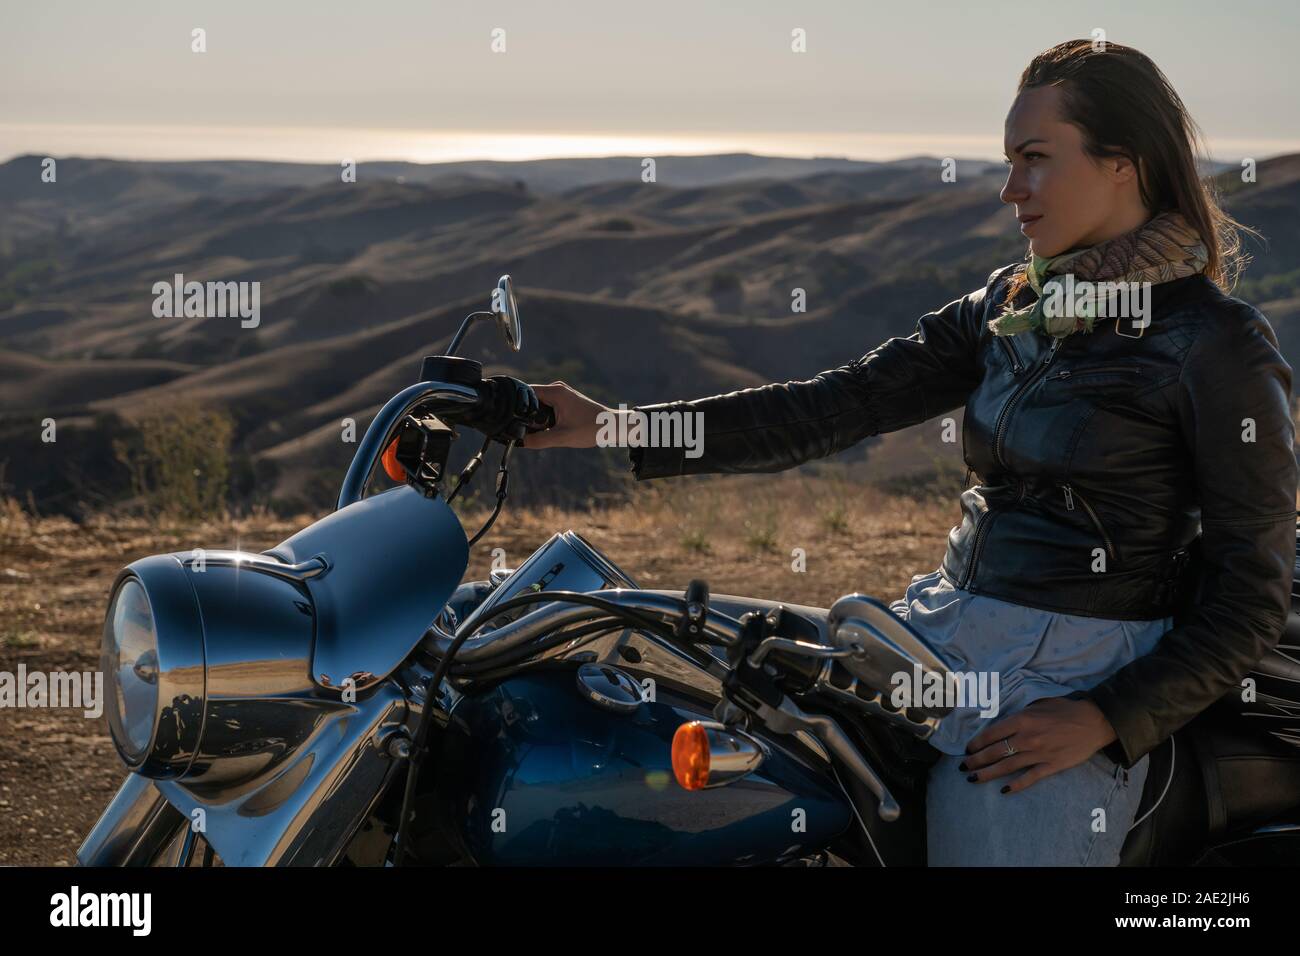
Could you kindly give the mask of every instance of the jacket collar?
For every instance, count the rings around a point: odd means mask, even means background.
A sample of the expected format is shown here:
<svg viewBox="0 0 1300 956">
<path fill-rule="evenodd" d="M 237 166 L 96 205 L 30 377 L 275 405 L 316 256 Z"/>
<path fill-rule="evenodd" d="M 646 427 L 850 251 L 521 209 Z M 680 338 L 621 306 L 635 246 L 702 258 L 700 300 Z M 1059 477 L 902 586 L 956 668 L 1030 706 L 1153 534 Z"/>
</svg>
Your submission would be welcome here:
<svg viewBox="0 0 1300 956">
<path fill-rule="evenodd" d="M 1151 289 L 1151 310 L 1154 317 L 1163 316 L 1186 305 L 1222 294 L 1217 285 L 1203 273 L 1154 284 Z M 1030 287 L 1025 286 L 1015 300 L 1016 307 L 1021 308 L 1035 301 L 1036 296 Z M 1099 319 L 1094 326 L 1094 333 L 1107 326 L 1114 318 Z M 1024 265 L 1017 266 L 1017 271 L 1023 271 Z"/>
</svg>

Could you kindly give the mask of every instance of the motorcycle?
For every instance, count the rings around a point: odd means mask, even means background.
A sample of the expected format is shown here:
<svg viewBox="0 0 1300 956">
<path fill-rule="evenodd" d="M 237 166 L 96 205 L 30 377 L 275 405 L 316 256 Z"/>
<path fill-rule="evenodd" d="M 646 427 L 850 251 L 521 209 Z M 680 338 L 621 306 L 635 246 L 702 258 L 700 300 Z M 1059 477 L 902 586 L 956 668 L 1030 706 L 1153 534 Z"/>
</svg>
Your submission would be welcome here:
<svg viewBox="0 0 1300 956">
<path fill-rule="evenodd" d="M 510 277 L 503 276 L 488 311 L 467 316 L 444 355 L 425 357 L 418 381 L 388 400 L 364 434 L 341 486 L 336 510 L 263 553 L 203 549 L 144 557 L 120 571 L 109 598 L 101 645 L 112 739 L 129 775 L 77 852 L 82 866 L 725 865 L 925 865 L 924 781 L 938 754 L 926 741 L 949 710 L 897 686 L 894 674 L 916 674 L 912 687 L 946 686 L 946 665 L 909 625 L 871 596 L 849 593 L 828 609 L 711 592 L 701 579 L 680 590 L 646 590 L 576 531 L 557 532 L 518 567 L 464 583 L 470 549 L 498 516 L 507 495 L 509 455 L 527 431 L 553 425 L 553 410 L 534 401 L 506 429 L 493 513 L 469 539 L 449 503 L 473 477 L 493 440 L 490 436 L 449 488 L 447 462 L 457 425 L 483 398 L 482 366 L 454 354 L 474 321 L 490 317 L 516 352 L 523 335 Z M 1227 696 L 1153 751 L 1140 807 L 1123 849 L 1122 865 L 1300 863 L 1300 585 L 1284 639 L 1256 668 L 1253 701 Z M 367 494 L 381 470 L 396 487 Z"/>
</svg>

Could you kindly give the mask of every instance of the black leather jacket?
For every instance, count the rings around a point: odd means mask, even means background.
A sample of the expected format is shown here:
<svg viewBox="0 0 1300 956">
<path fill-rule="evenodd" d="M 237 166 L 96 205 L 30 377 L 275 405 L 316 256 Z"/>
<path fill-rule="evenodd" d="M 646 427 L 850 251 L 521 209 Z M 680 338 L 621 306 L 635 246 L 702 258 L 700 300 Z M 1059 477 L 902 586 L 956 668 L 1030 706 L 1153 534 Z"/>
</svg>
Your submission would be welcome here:
<svg viewBox="0 0 1300 956">
<path fill-rule="evenodd" d="M 1153 652 L 1132 662 L 1087 692 L 1118 733 L 1106 752 L 1126 768 L 1239 683 L 1255 663 L 1279 641 L 1289 609 L 1295 544 L 1297 473 L 1291 400 L 1292 369 L 1279 353 L 1275 334 L 1263 314 L 1198 275 L 1153 286 L 1151 322 L 1138 339 L 1117 333 L 1115 318 L 1057 341 L 1036 331 L 995 338 L 985 326 L 1004 300 L 1014 264 L 993 272 L 986 286 L 920 318 L 914 335 L 890 339 L 857 360 L 808 380 L 773 384 L 696 400 L 637 406 L 641 411 L 703 412 L 703 454 L 691 459 L 682 448 L 637 448 L 630 453 L 637 479 L 689 474 L 778 471 L 846 449 L 866 437 L 914 425 L 964 406 L 963 457 L 981 482 L 961 493 L 962 522 L 950 531 L 941 571 L 955 586 L 1017 603 L 1077 615 L 1140 621 L 1174 615 L 1175 624 Z M 1130 320 L 1120 320 L 1122 332 L 1137 333 Z M 1034 299 L 1027 287 L 1017 305 Z"/>
</svg>

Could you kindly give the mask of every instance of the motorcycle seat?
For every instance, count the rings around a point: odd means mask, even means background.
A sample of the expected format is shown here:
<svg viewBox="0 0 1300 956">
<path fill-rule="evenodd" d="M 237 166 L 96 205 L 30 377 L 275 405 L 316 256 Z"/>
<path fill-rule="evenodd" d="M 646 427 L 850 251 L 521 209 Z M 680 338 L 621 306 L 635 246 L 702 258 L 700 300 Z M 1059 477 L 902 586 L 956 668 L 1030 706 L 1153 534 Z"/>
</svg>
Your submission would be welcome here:
<svg viewBox="0 0 1300 956">
<path fill-rule="evenodd" d="M 1300 748 L 1300 611 L 1292 609 L 1279 644 L 1265 654 L 1248 675 L 1253 684 L 1253 699 L 1244 701 L 1245 693 L 1234 689 L 1222 698 L 1224 704 L 1255 726 L 1284 742 Z"/>
<path fill-rule="evenodd" d="M 1151 752 L 1148 772 L 1137 814 L 1121 852 L 1120 866 L 1187 865 L 1194 863 L 1209 845 L 1249 833 L 1256 827 L 1283 822 L 1300 823 L 1300 749 L 1264 733 L 1224 700 L 1208 709 Z"/>
<path fill-rule="evenodd" d="M 1177 855 L 1180 847 L 1191 844 L 1202 845 L 1208 818 L 1207 803 L 1199 765 L 1187 731 L 1181 730 L 1149 752 L 1149 763 L 1142 796 L 1134 820 L 1121 851 L 1120 866 L 1148 866 Z"/>
</svg>

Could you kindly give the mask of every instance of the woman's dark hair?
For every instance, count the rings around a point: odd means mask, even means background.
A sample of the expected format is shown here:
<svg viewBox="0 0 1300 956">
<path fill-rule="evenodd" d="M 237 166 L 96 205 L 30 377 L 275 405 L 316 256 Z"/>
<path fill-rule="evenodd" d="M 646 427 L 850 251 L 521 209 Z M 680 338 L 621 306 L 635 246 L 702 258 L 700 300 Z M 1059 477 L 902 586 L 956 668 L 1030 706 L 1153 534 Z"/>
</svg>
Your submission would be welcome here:
<svg viewBox="0 0 1300 956">
<path fill-rule="evenodd" d="M 1177 93 L 1154 61 L 1135 49 L 1116 43 L 1078 39 L 1063 42 L 1035 56 L 1020 77 L 1017 93 L 1036 87 L 1060 86 L 1063 119 L 1082 130 L 1084 151 L 1098 159 L 1125 155 L 1137 168 L 1140 196 L 1153 215 L 1176 209 L 1200 235 L 1209 257 L 1203 273 L 1230 293 L 1250 258 L 1242 251 L 1242 232 L 1260 235 L 1223 212 L 1212 179 L 1201 179 L 1195 159 L 1204 154 L 1200 132 Z M 1014 298 L 1027 282 L 1022 269 L 1012 279 L 1008 299 Z"/>
</svg>

